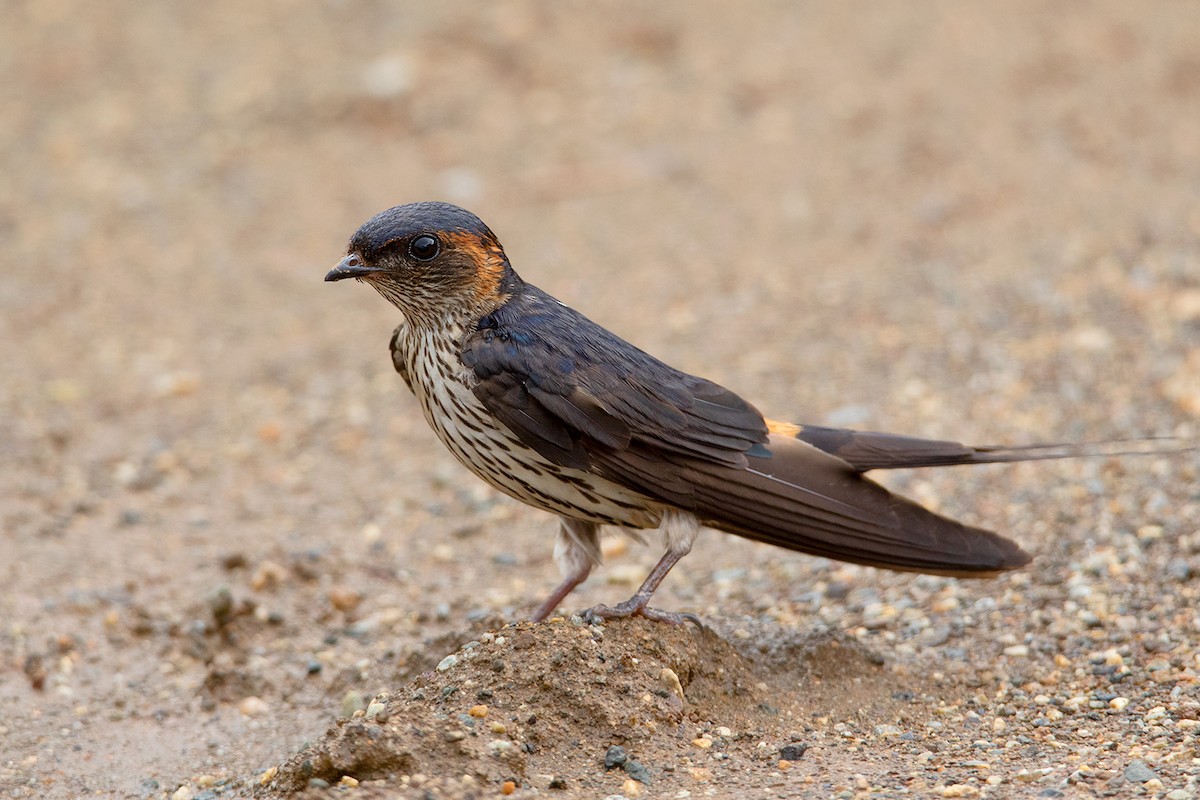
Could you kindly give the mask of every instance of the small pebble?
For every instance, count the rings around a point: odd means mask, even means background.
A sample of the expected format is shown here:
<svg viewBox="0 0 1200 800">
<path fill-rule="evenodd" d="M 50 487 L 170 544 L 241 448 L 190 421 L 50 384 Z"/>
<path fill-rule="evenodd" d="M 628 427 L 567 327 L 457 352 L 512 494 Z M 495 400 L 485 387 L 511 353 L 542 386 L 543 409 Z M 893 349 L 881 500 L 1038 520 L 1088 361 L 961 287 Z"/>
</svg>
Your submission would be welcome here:
<svg viewBox="0 0 1200 800">
<path fill-rule="evenodd" d="M 627 762 L 628 758 L 627 754 L 624 748 L 615 744 L 607 749 L 603 763 L 606 770 L 612 769 L 618 766 L 622 766 Z"/>
<path fill-rule="evenodd" d="M 218 627 L 223 627 L 229 623 L 233 617 L 234 603 L 232 593 L 229 587 L 224 584 L 214 589 L 207 598 L 210 612 Z"/>
<path fill-rule="evenodd" d="M 341 712 L 343 717 L 352 717 L 358 711 L 365 709 L 367 704 L 366 700 L 361 692 L 351 689 L 343 696 Z"/>
<path fill-rule="evenodd" d="M 270 709 L 269 704 L 256 696 L 249 696 L 242 700 L 239 705 L 239 709 L 242 714 L 249 717 L 260 716 L 265 715 Z"/>
<path fill-rule="evenodd" d="M 488 706 L 483 704 L 479 704 L 471 707 L 468 712 L 471 717 L 478 718 L 483 718 L 487 716 L 488 712 Z"/>
<path fill-rule="evenodd" d="M 659 674 L 659 681 L 666 689 L 682 699 L 684 698 L 683 689 L 680 680 L 676 672 L 670 668 L 664 667 Z"/>
<path fill-rule="evenodd" d="M 194 373 L 185 371 L 159 374 L 154 381 L 154 393 L 158 398 L 181 397 L 190 395 L 196 392 L 200 386 L 199 376 Z"/>
<path fill-rule="evenodd" d="M 779 751 L 779 755 L 782 760 L 793 762 L 800 760 L 808 748 L 808 745 L 803 743 L 793 743 L 783 746 Z"/>
<path fill-rule="evenodd" d="M 452 668 L 457 664 L 459 659 L 456 655 L 452 654 L 442 659 L 438 664 L 436 668 L 438 672 L 444 672 Z"/>
<path fill-rule="evenodd" d="M 334 587 L 329 590 L 328 595 L 330 601 L 334 608 L 344 613 L 349 613 L 356 609 L 361 603 L 363 599 L 362 594 L 355 590 L 343 587 Z"/>
<path fill-rule="evenodd" d="M 628 538 L 623 536 L 606 538 L 601 542 L 601 553 L 605 561 L 618 558 L 626 553 L 628 549 Z"/>
<path fill-rule="evenodd" d="M 1164 531 L 1163 527 L 1159 525 L 1144 525 L 1137 530 L 1137 536 L 1139 540 L 1146 541 L 1154 541 L 1162 538 Z"/>
<path fill-rule="evenodd" d="M 627 760 L 623 766 L 626 773 L 632 778 L 643 784 L 649 784 L 652 780 L 648 769 L 637 760 Z"/>
<path fill-rule="evenodd" d="M 268 560 L 262 562 L 255 571 L 250 583 L 252 590 L 257 591 L 272 590 L 284 582 L 287 576 L 287 570 L 277 563 Z"/>
<path fill-rule="evenodd" d="M 1051 774 L 1053 770 L 1049 768 L 1041 768 L 1033 770 L 1021 769 L 1014 777 L 1015 781 L 1026 783 L 1036 782 Z"/>
<path fill-rule="evenodd" d="M 1166 570 L 1167 574 L 1173 579 L 1179 582 L 1184 582 L 1189 580 L 1192 576 L 1192 570 L 1190 564 L 1185 559 L 1174 559 L 1167 563 Z"/>
<path fill-rule="evenodd" d="M 1136 783 L 1143 784 L 1158 778 L 1157 774 L 1148 766 L 1144 760 L 1138 759 L 1134 759 L 1126 768 L 1123 773 L 1123 777 L 1128 781 Z"/>
<path fill-rule="evenodd" d="M 863 626 L 870 629 L 876 629 L 884 627 L 899 617 L 899 610 L 893 606 L 879 603 L 870 603 L 863 610 Z"/>
</svg>

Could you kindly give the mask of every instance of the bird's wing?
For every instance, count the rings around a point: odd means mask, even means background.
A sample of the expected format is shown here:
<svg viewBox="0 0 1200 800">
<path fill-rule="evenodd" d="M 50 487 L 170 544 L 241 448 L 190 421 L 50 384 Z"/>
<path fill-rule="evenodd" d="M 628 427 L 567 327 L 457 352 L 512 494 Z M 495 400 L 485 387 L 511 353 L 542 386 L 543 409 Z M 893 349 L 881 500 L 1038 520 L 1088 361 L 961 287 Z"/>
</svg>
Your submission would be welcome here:
<svg viewBox="0 0 1200 800">
<path fill-rule="evenodd" d="M 635 490 L 693 512 L 710 526 L 786 548 L 847 561 L 897 569 L 961 575 L 984 575 L 1026 564 L 1029 557 L 1014 543 L 995 534 L 949 520 L 893 494 L 861 475 L 853 465 L 792 435 L 770 434 L 759 412 L 729 390 L 667 366 L 540 293 L 486 316 L 465 342 L 461 358 L 478 379 L 473 391 L 483 404 L 523 442 L 558 465 L 594 472 Z"/>
<path fill-rule="evenodd" d="M 946 518 L 885 489 L 842 460 L 793 437 L 772 433 L 767 443 L 748 453 L 748 465 L 739 471 L 694 461 L 684 466 L 686 479 L 694 488 L 697 512 L 708 525 L 760 541 L 829 558 L 898 570 L 972 577 L 982 577 L 1025 565 L 1031 558 L 1014 542 L 1002 536 Z"/>
<path fill-rule="evenodd" d="M 532 287 L 525 287 L 521 296 L 480 320 L 476 331 L 466 338 L 460 358 L 478 378 L 473 390 L 482 403 L 526 444 L 559 465 L 585 470 L 591 468 L 596 455 L 644 448 L 666 455 L 696 458 L 729 465 L 745 465 L 745 451 L 766 439 L 767 430 L 762 415 L 746 401 L 715 383 L 680 372 L 629 344 Z"/>
</svg>

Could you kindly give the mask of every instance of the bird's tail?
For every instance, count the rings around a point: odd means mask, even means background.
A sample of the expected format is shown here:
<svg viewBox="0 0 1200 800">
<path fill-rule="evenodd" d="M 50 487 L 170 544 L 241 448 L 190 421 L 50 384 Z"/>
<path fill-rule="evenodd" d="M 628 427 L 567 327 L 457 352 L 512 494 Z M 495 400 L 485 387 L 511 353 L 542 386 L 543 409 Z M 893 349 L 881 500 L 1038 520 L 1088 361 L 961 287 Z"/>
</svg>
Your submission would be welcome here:
<svg viewBox="0 0 1200 800">
<path fill-rule="evenodd" d="M 1077 443 L 1056 443 L 1015 446 L 971 446 L 952 441 L 933 440 L 901 435 L 792 424 L 767 421 L 772 433 L 796 438 L 841 459 L 860 472 L 878 469 L 909 468 L 1028 461 L 1070 458 L 1183 453 L 1197 451 L 1197 442 L 1169 437 Z"/>
<path fill-rule="evenodd" d="M 697 513 L 708 526 L 788 549 L 844 561 L 897 570 L 980 578 L 1026 565 L 1031 558 L 1018 544 L 1000 535 L 943 517 L 883 488 L 842 459 L 793 436 L 770 434 L 767 442 L 748 451 L 746 468 L 699 461 L 688 464 L 688 480 L 693 488 Z"/>
</svg>

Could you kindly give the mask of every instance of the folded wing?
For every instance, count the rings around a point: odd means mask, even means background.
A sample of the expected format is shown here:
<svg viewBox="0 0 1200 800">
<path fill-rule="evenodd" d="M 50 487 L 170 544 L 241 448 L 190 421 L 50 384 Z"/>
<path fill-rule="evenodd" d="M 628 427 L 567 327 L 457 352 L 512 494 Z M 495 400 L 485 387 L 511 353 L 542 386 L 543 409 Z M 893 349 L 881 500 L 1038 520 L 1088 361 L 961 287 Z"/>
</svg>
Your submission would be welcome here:
<svg viewBox="0 0 1200 800">
<path fill-rule="evenodd" d="M 761 414 L 737 395 L 709 381 L 680 372 L 637 349 L 527 284 L 504 306 L 481 319 L 464 344 L 461 358 L 477 379 L 473 393 L 520 441 L 560 466 L 597 474 L 661 501 L 692 511 L 710 526 L 777 546 L 831 558 L 893 569 L 968 576 L 985 575 L 1022 566 L 1030 559 L 1016 544 L 1000 536 L 941 517 L 863 477 L 861 472 L 877 467 L 961 462 L 974 451 L 953 443 L 933 442 L 922 448 L 915 439 L 896 437 L 903 447 L 879 438 L 841 440 L 826 429 L 792 428 L 788 433 L 771 433 Z M 796 433 L 823 430 L 812 443 Z"/>
<path fill-rule="evenodd" d="M 1013 541 L 988 531 L 966 525 L 934 513 L 870 480 L 845 462 L 799 440 L 772 433 L 767 443 L 749 456 L 747 467 L 739 470 L 701 462 L 688 463 L 685 471 L 695 491 L 697 513 L 707 525 L 759 541 L 828 558 L 898 570 L 979 578 L 1025 565 L 1031 558 Z"/>
</svg>

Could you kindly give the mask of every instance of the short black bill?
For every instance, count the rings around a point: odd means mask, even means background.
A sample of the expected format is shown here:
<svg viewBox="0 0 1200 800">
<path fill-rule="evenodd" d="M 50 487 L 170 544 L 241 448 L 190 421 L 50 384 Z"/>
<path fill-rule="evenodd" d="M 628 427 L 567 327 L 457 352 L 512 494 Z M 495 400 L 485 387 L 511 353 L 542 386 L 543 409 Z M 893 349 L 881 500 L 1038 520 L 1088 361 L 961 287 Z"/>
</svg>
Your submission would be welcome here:
<svg viewBox="0 0 1200 800">
<path fill-rule="evenodd" d="M 325 277 L 325 281 L 336 281 L 349 278 L 362 278 L 381 271 L 379 267 L 371 267 L 364 263 L 361 257 L 356 254 L 352 253 L 342 259 Z"/>
</svg>

